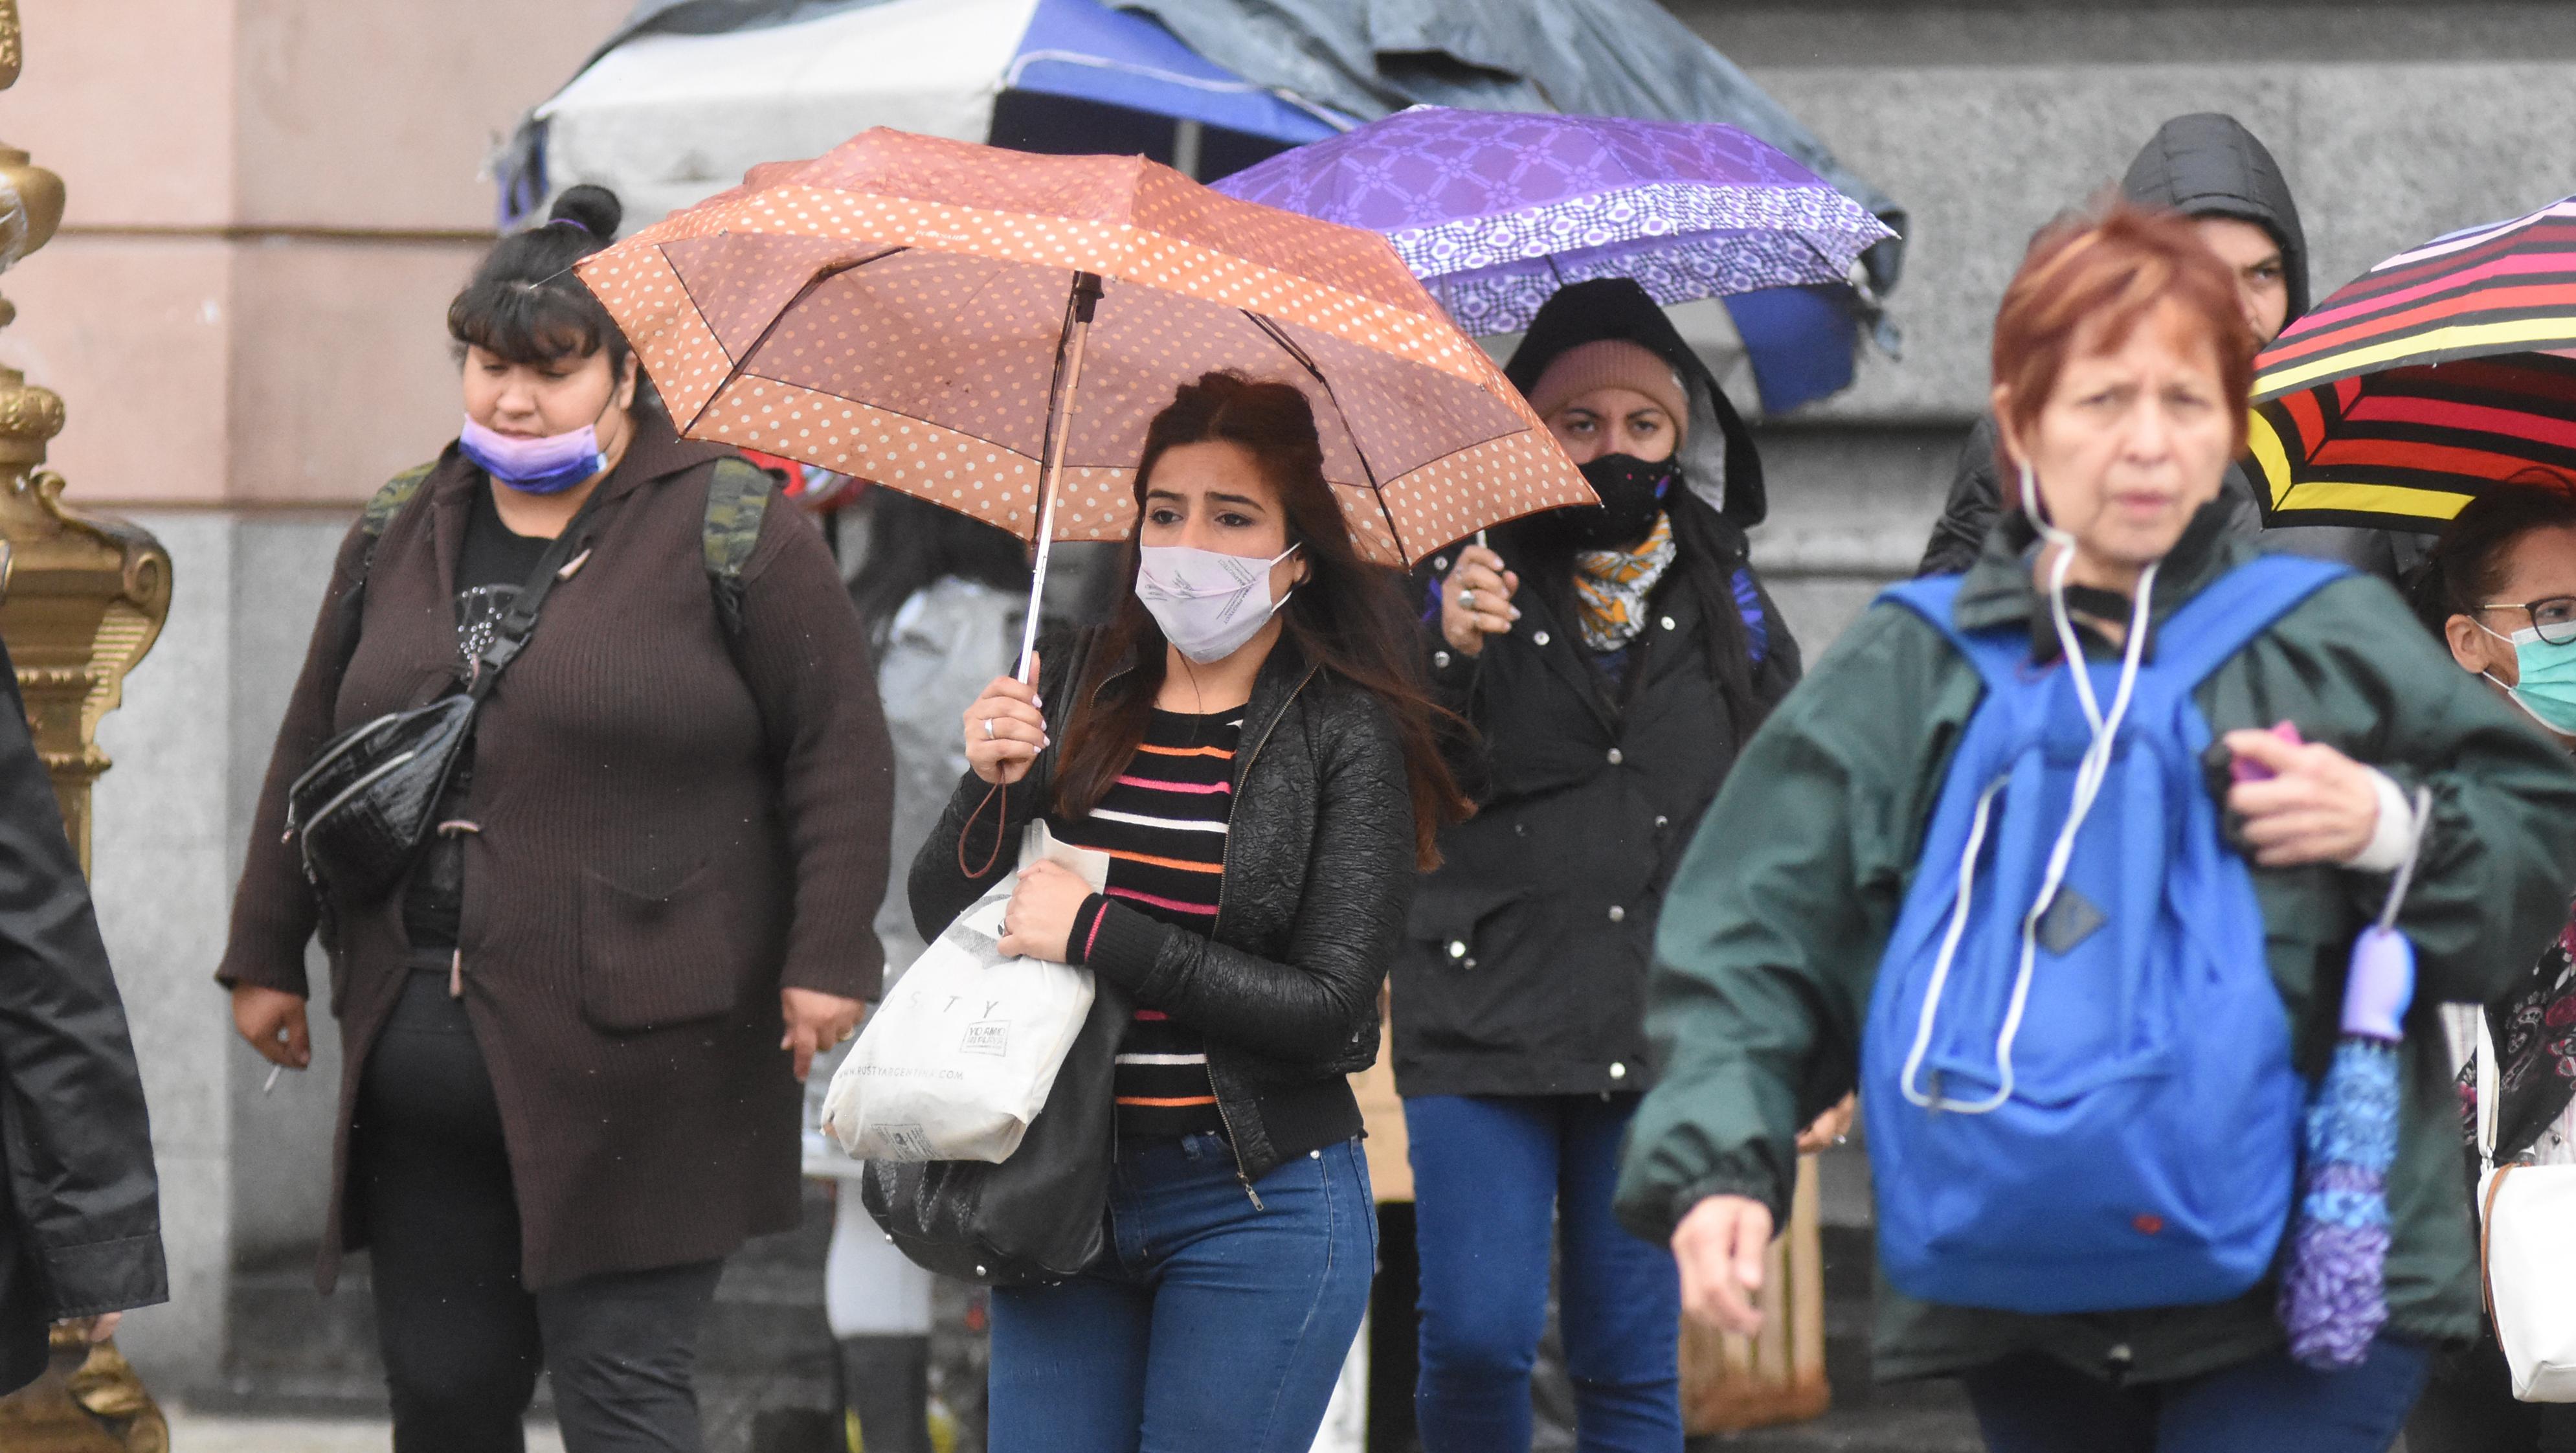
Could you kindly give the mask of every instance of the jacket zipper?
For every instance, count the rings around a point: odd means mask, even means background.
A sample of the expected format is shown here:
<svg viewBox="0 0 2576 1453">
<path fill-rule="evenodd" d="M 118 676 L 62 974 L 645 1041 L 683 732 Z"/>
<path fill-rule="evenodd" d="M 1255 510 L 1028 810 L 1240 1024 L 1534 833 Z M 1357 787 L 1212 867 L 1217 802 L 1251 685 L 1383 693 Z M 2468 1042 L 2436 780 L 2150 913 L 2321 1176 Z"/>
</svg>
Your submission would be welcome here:
<svg viewBox="0 0 2576 1453">
<path fill-rule="evenodd" d="M 1279 721 L 1316 671 L 1311 666 L 1282 700 L 1278 709 L 1262 727 L 1261 734 L 1244 758 L 1235 780 L 1238 784 L 1247 779 L 1260 753 Z M 1246 1171 L 1235 1126 L 1222 1094 L 1215 1094 L 1216 1106 L 1221 1121 L 1225 1126 L 1238 1181 L 1258 1213 L 1267 1211 Z M 1228 832 L 1226 845 L 1221 851 L 1221 869 L 1217 910 L 1210 937 L 1213 942 L 1222 927 L 1227 882 L 1231 875 L 1231 846 L 1234 835 Z M 1215 1091 L 1211 1063 L 1211 1091 Z"/>
</svg>

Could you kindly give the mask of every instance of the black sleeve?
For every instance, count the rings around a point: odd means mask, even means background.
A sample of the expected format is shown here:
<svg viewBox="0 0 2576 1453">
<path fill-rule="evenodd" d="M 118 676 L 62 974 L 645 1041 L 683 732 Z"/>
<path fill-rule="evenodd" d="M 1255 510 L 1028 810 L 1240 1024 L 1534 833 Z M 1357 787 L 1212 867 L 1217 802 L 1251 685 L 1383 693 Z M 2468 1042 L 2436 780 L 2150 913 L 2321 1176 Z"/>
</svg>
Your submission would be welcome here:
<svg viewBox="0 0 2576 1453">
<path fill-rule="evenodd" d="M 1089 967 L 1131 992 L 1139 1005 L 1169 1012 L 1175 1020 L 1271 1057 L 1305 1063 L 1332 1063 L 1362 1048 L 1374 1050 L 1377 999 L 1399 940 L 1416 881 L 1412 806 L 1403 756 L 1392 719 L 1373 698 L 1353 698 L 1316 732 L 1320 750 L 1316 825 L 1286 962 L 1271 961 L 1149 917 L 1121 902 L 1107 902 L 1089 936 Z"/>
<path fill-rule="evenodd" d="M 956 917 L 1017 868 L 1021 829 L 1043 812 L 1050 797 L 1056 749 L 1053 745 L 1041 752 L 1028 775 L 1006 789 L 997 789 L 970 772 L 963 773 L 947 807 L 918 850 L 907 877 L 907 900 L 922 940 L 935 940 Z M 1092 639 L 1088 632 L 1041 641 L 1039 693 L 1051 743 L 1063 738 L 1061 703 L 1072 696 Z"/>
<path fill-rule="evenodd" d="M 1991 414 L 1979 418 L 1962 448 L 1943 513 L 1934 528 L 1918 568 L 1918 575 L 1964 573 L 1976 560 L 1987 534 L 2003 510 L 1996 469 L 1996 426 Z"/>
<path fill-rule="evenodd" d="M 5 1122 L 9 1200 L 31 1264 L 38 1269 L 53 1318 L 81 1317 L 166 1301 L 168 1282 L 159 1232 L 157 1185 L 146 1105 L 122 1005 L 82 873 L 67 835 L 53 787 L 33 745 L 12 667 L 0 649 L 0 681 L 6 681 L 6 701 L 0 704 L 0 1122 Z"/>
<path fill-rule="evenodd" d="M 1044 754 L 1029 776 L 1006 788 L 997 788 L 969 772 L 962 776 L 950 802 L 915 856 L 907 880 L 907 899 L 917 931 L 925 942 L 936 940 L 956 918 L 1019 865 L 1019 834 L 1044 800 L 1039 790 L 1047 759 Z"/>
</svg>

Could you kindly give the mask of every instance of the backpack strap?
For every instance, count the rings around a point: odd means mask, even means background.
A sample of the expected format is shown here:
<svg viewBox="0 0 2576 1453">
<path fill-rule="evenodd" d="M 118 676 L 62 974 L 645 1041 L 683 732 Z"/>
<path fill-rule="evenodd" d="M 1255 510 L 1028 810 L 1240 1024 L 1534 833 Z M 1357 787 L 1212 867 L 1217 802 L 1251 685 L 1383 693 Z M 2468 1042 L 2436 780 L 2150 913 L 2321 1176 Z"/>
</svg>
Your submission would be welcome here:
<svg viewBox="0 0 2576 1453">
<path fill-rule="evenodd" d="M 2264 554 L 2238 566 L 2204 588 L 2155 628 L 2153 666 L 2185 692 L 2193 688 L 2226 660 L 2321 587 L 2353 572 L 2340 563 L 2284 554 Z M 1975 665 L 1991 691 L 2011 686 L 2028 657 L 2027 638 L 2020 629 L 1965 632 L 1954 623 L 1953 608 L 1963 576 L 1947 575 L 1921 578 L 1889 586 L 1878 599 L 1902 605 L 1922 616 Z"/>
<path fill-rule="evenodd" d="M 434 460 L 399 473 L 382 485 L 364 506 L 359 522 L 365 542 L 350 589 L 342 596 L 338 606 L 337 628 L 340 638 L 335 653 L 334 683 L 344 675 L 356 652 L 373 553 L 381 536 L 401 509 L 417 496 L 437 464 Z"/>
<path fill-rule="evenodd" d="M 364 533 L 371 543 L 381 536 L 399 510 L 418 494 L 435 467 L 436 460 L 398 473 L 379 488 L 364 507 L 360 522 Z"/>
<path fill-rule="evenodd" d="M 1996 628 L 1971 632 L 1959 628 L 1954 619 L 1955 600 L 1964 579 L 1962 575 L 1935 575 L 1904 581 L 1887 587 L 1877 599 L 1907 607 L 1930 623 L 1976 668 L 1991 694 L 2012 689 L 2029 657 L 2027 634 L 2018 628 Z"/>
<path fill-rule="evenodd" d="M 739 634 L 742 626 L 743 573 L 755 549 L 767 507 L 774 492 L 772 477 L 764 470 L 742 458 L 729 456 L 717 460 L 710 480 L 702 530 L 703 561 L 720 618 L 729 636 Z"/>
<path fill-rule="evenodd" d="M 436 466 L 436 460 L 399 473 L 379 488 L 363 508 L 359 523 L 365 542 L 350 590 L 342 598 L 343 632 L 347 642 L 341 666 L 356 649 L 356 634 L 376 545 L 397 514 L 419 493 Z"/>
<path fill-rule="evenodd" d="M 2188 692 L 2219 666 L 2323 586 L 2354 572 L 2341 563 L 2287 554 L 2262 554 L 2236 567 L 2202 589 L 2155 629 L 2152 664 L 2158 673 Z"/>
<path fill-rule="evenodd" d="M 711 476 L 702 527 L 702 558 L 719 614 L 729 635 L 740 632 L 743 573 L 755 548 L 774 486 L 770 474 L 738 456 L 718 459 Z M 375 544 L 402 508 L 418 495 L 437 463 L 432 461 L 397 474 L 377 490 L 361 512 L 360 526 L 368 542 L 353 595 L 363 591 Z"/>
</svg>

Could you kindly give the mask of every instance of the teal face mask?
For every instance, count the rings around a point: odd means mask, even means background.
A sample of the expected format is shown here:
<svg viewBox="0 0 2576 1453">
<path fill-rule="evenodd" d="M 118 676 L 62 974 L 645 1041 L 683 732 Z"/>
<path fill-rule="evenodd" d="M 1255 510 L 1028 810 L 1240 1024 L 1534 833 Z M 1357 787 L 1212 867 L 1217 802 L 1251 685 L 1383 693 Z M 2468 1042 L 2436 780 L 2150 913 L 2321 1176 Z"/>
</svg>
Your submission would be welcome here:
<svg viewBox="0 0 2576 1453">
<path fill-rule="evenodd" d="M 2542 639 L 2538 627 L 2529 627 L 2505 637 L 2480 623 L 2480 627 L 2515 646 L 2519 683 L 2507 687 L 2490 673 L 2483 672 L 2534 719 L 2561 737 L 2576 738 L 2576 641 L 2556 645 Z"/>
</svg>

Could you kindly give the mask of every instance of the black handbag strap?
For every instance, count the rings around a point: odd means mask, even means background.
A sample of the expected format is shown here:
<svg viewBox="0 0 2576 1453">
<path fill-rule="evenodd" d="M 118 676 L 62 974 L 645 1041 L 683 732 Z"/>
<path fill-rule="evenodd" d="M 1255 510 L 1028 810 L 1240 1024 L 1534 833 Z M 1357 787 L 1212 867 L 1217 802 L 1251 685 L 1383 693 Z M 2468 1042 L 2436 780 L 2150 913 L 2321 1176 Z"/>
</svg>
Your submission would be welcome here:
<svg viewBox="0 0 2576 1453">
<path fill-rule="evenodd" d="M 497 624 L 493 636 L 475 661 L 467 692 L 479 703 L 492 689 L 500 675 L 523 648 L 553 587 L 568 574 L 568 565 L 588 549 L 591 517 L 606 492 L 596 487 L 539 558 L 530 577 Z"/>
</svg>

